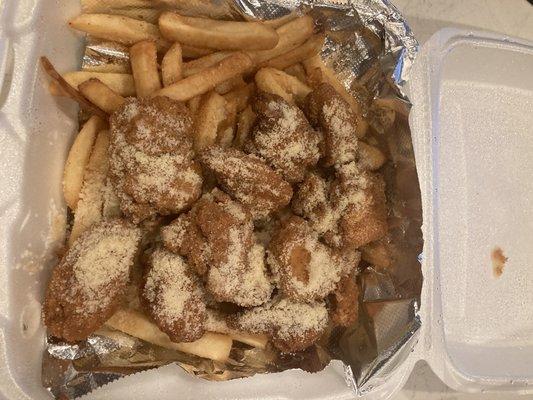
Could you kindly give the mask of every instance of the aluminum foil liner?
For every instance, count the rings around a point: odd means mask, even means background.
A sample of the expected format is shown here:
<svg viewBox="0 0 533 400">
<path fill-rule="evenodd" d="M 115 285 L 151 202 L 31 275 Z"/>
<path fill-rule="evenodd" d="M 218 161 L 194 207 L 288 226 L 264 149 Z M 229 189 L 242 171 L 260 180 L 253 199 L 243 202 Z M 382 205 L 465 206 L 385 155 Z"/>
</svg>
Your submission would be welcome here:
<svg viewBox="0 0 533 400">
<path fill-rule="evenodd" d="M 410 133 L 407 119 L 410 105 L 402 90 L 419 46 L 400 12 L 387 0 L 338 0 L 316 1 L 282 0 L 154 0 L 150 2 L 139 1 L 137 6 L 117 7 L 113 0 L 82 0 L 82 11 L 119 14 L 154 22 L 162 9 L 177 9 L 182 13 L 228 19 L 275 19 L 291 13 L 310 13 L 314 18 L 318 29 L 326 32 L 326 42 L 321 55 L 326 64 L 333 68 L 346 87 L 355 95 L 383 99 L 383 103 L 397 112 L 392 127 L 383 114 L 387 108 L 371 107 L 364 111 L 371 127 L 372 135 L 389 160 L 383 169 L 388 191 L 390 232 L 387 244 L 393 261 L 386 269 L 364 264 L 358 278 L 362 290 L 359 307 L 359 319 L 355 326 L 330 331 L 314 346 L 299 354 L 281 355 L 271 347 L 264 350 L 234 344 L 230 360 L 225 364 L 158 347 L 122 333 L 104 328 L 82 343 L 71 345 L 49 338 L 43 359 L 42 382 L 56 398 L 69 399 L 80 396 L 123 376 L 175 362 L 189 373 L 210 380 L 224 380 L 296 368 L 312 372 L 321 371 L 333 358 L 345 362 L 346 381 L 358 396 L 370 391 L 403 361 L 416 342 L 420 321 L 417 314 L 422 282 L 419 258 L 422 250 L 422 215 L 420 193 Z M 82 66 L 86 70 L 129 71 L 128 51 L 123 45 L 88 38 Z"/>
</svg>

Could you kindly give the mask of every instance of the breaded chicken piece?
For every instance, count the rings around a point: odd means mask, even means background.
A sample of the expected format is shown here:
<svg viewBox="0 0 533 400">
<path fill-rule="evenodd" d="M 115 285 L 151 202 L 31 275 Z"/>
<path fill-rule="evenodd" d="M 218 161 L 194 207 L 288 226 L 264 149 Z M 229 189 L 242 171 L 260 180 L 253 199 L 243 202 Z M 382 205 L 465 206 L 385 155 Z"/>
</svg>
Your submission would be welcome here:
<svg viewBox="0 0 533 400">
<path fill-rule="evenodd" d="M 101 327 L 120 305 L 129 281 L 130 271 L 136 256 L 141 236 L 140 229 L 123 220 L 114 220 L 94 225 L 77 239 L 54 269 L 46 291 L 45 300 L 43 308 L 45 325 L 51 335 L 72 342 L 83 340 L 97 329 Z"/>
<path fill-rule="evenodd" d="M 152 99 L 141 99 L 129 98 L 111 117 L 110 175 L 122 210 L 126 216 L 136 223 L 146 218 L 159 214 L 165 215 L 177 213 L 190 207 L 201 195 L 202 182 L 201 167 L 193 160 L 194 154 L 192 147 L 191 131 L 192 119 L 186 106 L 165 97 L 157 97 Z"/>
<path fill-rule="evenodd" d="M 267 261 L 279 281 L 279 287 L 283 295 L 294 300 L 306 302 L 323 299 L 335 289 L 340 279 L 353 271 L 357 266 L 360 260 L 360 253 L 352 249 L 333 249 L 320 242 L 317 234 L 304 219 L 294 216 L 285 221 L 279 230 L 275 232 L 268 249 L 269 255 Z"/>
<path fill-rule="evenodd" d="M 152 254 L 146 270 L 143 283 L 140 290 L 141 304 L 159 328 L 169 336 L 173 342 L 192 342 L 202 337 L 205 331 L 204 326 L 206 318 L 206 310 L 204 289 L 200 280 L 182 257 L 163 248 L 157 248 Z"/>
<path fill-rule="evenodd" d="M 302 184 L 297 188 L 292 204 L 292 208 L 295 213 L 307 219 L 315 231 L 330 245 L 336 247 L 349 247 L 358 248 L 381 238 L 386 235 L 388 229 L 387 220 L 387 211 L 385 193 L 385 185 L 382 176 L 362 169 L 354 162 L 340 166 L 336 169 L 334 179 L 328 181 L 316 174 L 310 174 Z"/>
<path fill-rule="evenodd" d="M 228 317 L 228 325 L 234 328 L 253 333 L 268 335 L 274 346 L 284 353 L 290 353 L 304 350 L 314 344 L 324 332 L 328 323 L 328 312 L 323 302 L 316 302 L 310 303 L 296 302 L 278 297 L 261 306 L 249 309 L 237 314 Z"/>
<path fill-rule="evenodd" d="M 356 133 L 356 129 L 358 124 L 358 118 L 349 105 L 335 90 L 332 86 L 327 83 L 321 83 L 315 90 L 308 95 L 306 99 L 306 114 L 312 125 L 321 130 L 324 136 L 324 157 L 322 161 L 325 166 L 341 165 L 356 160 L 358 153 L 358 141 Z"/>
<path fill-rule="evenodd" d="M 250 138 L 245 145 L 245 150 L 254 153 L 265 160 L 269 166 L 282 175 L 284 179 L 291 183 L 303 181 L 307 168 L 313 167 L 317 163 L 320 156 L 319 144 L 321 140 L 320 135 L 312 129 L 302 111 L 297 107 L 289 103 L 280 96 L 264 92 L 256 96 L 253 105 L 253 109 L 258 116 Z"/>
<path fill-rule="evenodd" d="M 289 203 L 292 196 L 292 189 L 289 183 L 283 179 L 281 175 L 274 171 L 255 155 L 248 155 L 238 150 L 230 148 L 226 149 L 217 146 L 213 146 L 205 150 L 200 156 L 200 160 L 203 166 L 214 174 L 217 181 L 223 190 L 250 210 L 254 219 L 261 219 L 282 208 Z"/>
<path fill-rule="evenodd" d="M 361 170 L 354 162 L 340 167 L 336 174 L 336 178 L 331 185 L 330 200 L 333 208 L 338 210 L 342 209 L 341 217 L 339 221 L 337 233 L 330 232 L 325 235 L 324 239 L 334 245 L 338 243 L 339 237 L 343 246 L 352 246 L 358 248 L 381 238 L 388 233 L 386 198 L 385 193 L 385 183 L 380 175 Z"/>
<path fill-rule="evenodd" d="M 359 290 L 354 277 L 353 275 L 344 276 L 339 282 L 335 291 L 332 293 L 330 301 L 330 321 L 336 326 L 348 327 L 352 325 L 357 321 L 358 315 L 358 304 Z"/>
<path fill-rule="evenodd" d="M 251 216 L 247 209 L 224 193 L 216 189 L 212 192 L 203 196 L 189 213 L 181 216 L 167 227 L 163 228 L 161 234 L 164 245 L 169 249 L 185 256 L 198 272 L 204 275 L 207 290 L 218 301 L 231 302 L 243 306 L 254 306 L 262 304 L 269 300 L 273 289 L 264 264 L 265 252 L 263 246 L 257 243 L 254 236 Z"/>
</svg>

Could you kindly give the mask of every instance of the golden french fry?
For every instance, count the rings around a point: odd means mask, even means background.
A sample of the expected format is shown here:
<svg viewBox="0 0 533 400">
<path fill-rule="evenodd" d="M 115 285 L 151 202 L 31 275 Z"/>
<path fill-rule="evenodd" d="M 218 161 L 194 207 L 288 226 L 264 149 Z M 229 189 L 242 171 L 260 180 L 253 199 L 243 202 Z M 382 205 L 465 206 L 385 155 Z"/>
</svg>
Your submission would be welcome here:
<svg viewBox="0 0 533 400">
<path fill-rule="evenodd" d="M 284 72 L 297 78 L 298 79 L 302 82 L 307 83 L 307 76 L 304 68 L 302 64 L 300 62 L 289 67 L 284 69 Z"/>
<path fill-rule="evenodd" d="M 151 0 L 82 0 L 82 13 L 94 13 L 117 14 L 152 23 L 157 23 L 157 19 L 161 11 L 154 7 L 155 3 Z"/>
<path fill-rule="evenodd" d="M 84 67 L 84 71 L 90 72 L 109 73 L 131 74 L 131 70 L 129 60 L 121 60 L 121 62 L 104 62 L 100 64 L 93 65 Z"/>
<path fill-rule="evenodd" d="M 380 149 L 376 147 L 361 141 L 359 141 L 358 144 L 359 160 L 361 164 L 365 167 L 370 170 L 376 170 L 380 168 L 386 162 L 386 157 Z"/>
<path fill-rule="evenodd" d="M 93 78 L 97 78 L 111 89 L 122 96 L 126 97 L 131 96 L 135 96 L 136 92 L 132 74 L 94 72 L 90 71 L 74 71 L 63 74 L 65 81 L 75 88 L 78 88 L 79 84 Z M 59 87 L 55 85 L 51 85 L 50 88 L 51 95 L 65 95 L 65 93 L 59 92 Z"/>
<path fill-rule="evenodd" d="M 187 103 L 190 111 L 192 115 L 195 115 L 199 107 L 202 97 L 201 95 L 189 99 Z"/>
<path fill-rule="evenodd" d="M 130 59 L 137 95 L 139 97 L 147 97 L 151 95 L 155 92 L 161 89 L 161 84 L 157 64 L 157 51 L 155 42 L 146 40 L 137 43 L 130 48 Z"/>
<path fill-rule="evenodd" d="M 79 93 L 79 91 L 67 82 L 57 71 L 47 57 L 43 56 L 40 58 L 40 62 L 43 69 L 56 84 L 62 89 L 59 89 L 69 97 L 74 100 L 79 104 L 82 109 L 107 121 L 107 114 L 102 110 L 95 106 Z"/>
<path fill-rule="evenodd" d="M 132 45 L 143 40 L 155 40 L 159 51 L 168 48 L 170 44 L 162 38 L 157 25 L 120 15 L 100 14 L 82 14 L 69 21 L 69 25 L 74 29 L 84 32 L 94 37 L 102 39 L 114 41 L 128 45 Z"/>
<path fill-rule="evenodd" d="M 255 83 L 250 83 L 245 86 L 236 88 L 229 92 L 224 95 L 225 100 L 229 102 L 236 101 L 237 107 L 237 112 L 240 112 L 246 108 L 251 98 L 255 92 Z"/>
<path fill-rule="evenodd" d="M 193 59 L 207 55 L 213 53 L 213 50 L 211 49 L 200 48 L 192 46 L 188 46 L 181 43 L 183 59 L 184 58 L 188 58 Z"/>
<path fill-rule="evenodd" d="M 233 141 L 235 133 L 235 128 L 237 116 L 237 101 L 228 102 L 224 100 L 225 102 L 225 116 L 224 120 L 220 123 L 217 134 L 216 143 L 225 148 L 230 147 Z"/>
<path fill-rule="evenodd" d="M 211 92 L 203 96 L 197 112 L 194 127 L 194 147 L 197 152 L 201 151 L 205 148 L 215 143 L 217 139 L 217 133 L 220 125 L 227 115 L 226 108 L 226 100 L 221 96 L 215 92 Z"/>
<path fill-rule="evenodd" d="M 297 18 L 298 16 L 295 12 L 291 12 L 291 13 L 279 18 L 268 20 L 263 21 L 263 23 L 276 29 L 283 25 L 284 25 L 293 20 Z"/>
<path fill-rule="evenodd" d="M 160 7 L 163 6 L 167 9 L 173 9 L 185 14 L 193 16 L 201 16 L 218 19 L 227 19 L 233 15 L 232 11 L 228 3 L 223 1 L 189 0 L 150 0 L 156 5 Z"/>
<path fill-rule="evenodd" d="M 85 169 L 89 160 L 95 139 L 98 132 L 105 128 L 106 122 L 97 116 L 92 116 L 83 126 L 74 141 L 71 147 L 65 164 L 63 176 L 63 191 L 65 200 L 67 204 L 72 210 L 76 209 L 83 182 L 83 177 Z"/>
<path fill-rule="evenodd" d="M 84 13 L 92 13 L 105 12 L 111 8 L 119 9 L 136 8 L 146 8 L 153 7 L 153 0 L 82 0 L 82 8 Z"/>
<path fill-rule="evenodd" d="M 258 89 L 266 92 L 276 94 L 282 97 L 287 101 L 293 103 L 298 102 L 302 102 L 308 94 L 312 91 L 311 88 L 293 76 L 289 75 L 282 71 L 271 68 L 262 68 L 255 74 L 255 81 Z"/>
<path fill-rule="evenodd" d="M 266 348 L 268 337 L 262 334 L 253 334 L 236 330 L 229 327 L 226 322 L 224 315 L 214 310 L 208 309 L 206 323 L 206 328 L 208 331 L 226 334 L 230 336 L 233 340 L 241 342 L 257 348 Z"/>
<path fill-rule="evenodd" d="M 92 78 L 78 85 L 79 90 L 88 100 L 106 112 L 110 114 L 119 108 L 124 103 L 125 99 L 111 89 L 97 78 Z"/>
<path fill-rule="evenodd" d="M 242 76 L 236 76 L 225 81 L 216 86 L 215 89 L 216 92 L 222 95 L 226 94 L 233 90 L 235 90 L 239 88 L 246 87 L 246 83 L 243 79 Z"/>
<path fill-rule="evenodd" d="M 185 101 L 214 89 L 217 85 L 229 79 L 242 74 L 252 67 L 252 62 L 249 56 L 245 53 L 237 52 L 221 61 L 213 66 L 205 69 L 195 74 L 183 79 L 176 83 L 160 90 L 154 93 L 154 96 L 166 96 L 178 101 Z"/>
<path fill-rule="evenodd" d="M 242 148 L 251 131 L 256 119 L 256 115 L 253 111 L 251 106 L 247 106 L 238 116 L 237 129 L 234 146 L 240 149 Z"/>
<path fill-rule="evenodd" d="M 259 22 L 225 21 L 194 17 L 186 17 L 173 12 L 163 12 L 159 19 L 159 26 L 162 34 L 167 40 L 176 41 L 189 45 L 205 48 L 233 50 L 254 50 L 271 49 L 277 45 L 279 39 L 278 35 L 274 29 Z"/>
<path fill-rule="evenodd" d="M 221 51 L 215 53 L 209 54 L 200 58 L 187 62 L 183 64 L 183 76 L 187 77 L 188 76 L 195 74 L 209 67 L 213 66 L 219 62 L 233 54 L 232 52 L 225 52 Z"/>
<path fill-rule="evenodd" d="M 161 66 L 163 85 L 168 86 L 179 81 L 182 77 L 183 68 L 182 67 L 182 51 L 180 43 L 174 43 L 171 47 L 166 53 L 162 60 Z"/>
<path fill-rule="evenodd" d="M 279 39 L 278 44 L 273 48 L 269 50 L 255 51 L 251 52 L 250 54 L 255 63 L 260 64 L 266 61 L 288 52 L 294 49 L 306 41 L 313 34 L 314 24 L 312 17 L 308 16 L 304 16 L 295 19 L 283 25 L 276 29 Z"/>
<path fill-rule="evenodd" d="M 260 66 L 276 68 L 282 70 L 307 59 L 316 55 L 319 54 L 324 44 L 325 38 L 325 34 L 319 34 L 311 36 L 305 43 L 285 53 L 264 62 Z"/>
<path fill-rule="evenodd" d="M 108 153 L 109 141 L 109 132 L 104 130 L 99 132 L 94 145 L 89 161 L 85 170 L 83 182 L 78 202 L 74 216 L 74 221 L 71 233 L 69 239 L 69 245 L 72 245 L 77 238 L 92 225 L 102 220 L 102 207 L 104 199 L 104 191 L 106 184 L 106 179 L 109 163 Z"/>
<path fill-rule="evenodd" d="M 205 333 L 199 340 L 188 343 L 175 343 L 143 314 L 138 311 L 127 309 L 119 309 L 106 323 L 107 326 L 161 347 L 179 351 L 222 362 L 228 360 L 232 345 L 232 339 L 226 335 L 209 332 Z"/>
</svg>

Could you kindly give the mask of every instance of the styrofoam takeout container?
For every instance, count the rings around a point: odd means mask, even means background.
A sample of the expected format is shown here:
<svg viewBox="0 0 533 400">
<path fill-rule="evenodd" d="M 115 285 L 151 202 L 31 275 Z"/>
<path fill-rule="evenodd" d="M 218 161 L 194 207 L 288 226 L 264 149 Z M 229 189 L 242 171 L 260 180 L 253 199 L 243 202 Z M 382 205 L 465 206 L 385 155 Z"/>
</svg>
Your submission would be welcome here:
<svg viewBox="0 0 533 400">
<path fill-rule="evenodd" d="M 414 350 L 384 378 L 375 381 L 365 398 L 388 399 L 403 386 L 417 360 L 426 359 L 440 378 L 451 387 L 463 391 L 509 391 L 533 394 L 533 269 L 530 262 L 533 258 L 533 160 L 533 44 L 489 34 L 443 29 L 422 48 L 411 75 L 409 91 L 414 105 L 410 118 L 423 198 L 425 243 L 422 268 L 425 278 L 421 304 L 422 327 Z M 61 239 L 61 228 L 66 212 L 61 193 L 61 177 L 65 156 L 77 127 L 77 110 L 73 102 L 48 95 L 47 80 L 38 65 L 38 56 L 47 55 L 60 71 L 76 69 L 80 63 L 84 41 L 68 29 L 65 22 L 80 11 L 76 1 L 68 2 L 26 0 L 16 1 L 3 0 L 0 21 L 0 219 L 0 393 L 5 399 L 49 398 L 40 381 L 45 330 L 40 321 L 40 304 L 49 271 L 51 250 Z M 223 383 L 206 382 L 178 372 L 173 365 L 121 380 L 93 393 L 92 398 L 168 398 L 179 392 L 180 399 L 215 398 L 256 399 L 347 399 L 355 397 L 344 381 L 343 367 L 338 361 L 319 374 L 290 371 Z M 500 246 L 509 260 L 499 280 L 492 276 L 490 253 L 493 247 Z"/>
</svg>

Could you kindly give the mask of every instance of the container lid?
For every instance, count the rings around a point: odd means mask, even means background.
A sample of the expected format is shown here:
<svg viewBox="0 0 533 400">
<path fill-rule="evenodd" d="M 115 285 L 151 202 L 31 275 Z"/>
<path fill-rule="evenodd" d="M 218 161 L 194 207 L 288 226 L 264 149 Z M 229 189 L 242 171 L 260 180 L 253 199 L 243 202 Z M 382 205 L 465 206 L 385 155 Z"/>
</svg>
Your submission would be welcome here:
<svg viewBox="0 0 533 400">
<path fill-rule="evenodd" d="M 423 47 L 413 69 L 409 90 L 414 106 L 410 119 L 423 194 L 426 246 L 424 252 L 426 267 L 432 269 L 425 282 L 430 308 L 426 312 L 430 330 L 428 342 L 433 354 L 430 363 L 445 382 L 456 388 L 470 390 L 489 388 L 501 390 L 532 390 L 533 380 L 533 44 L 492 34 L 445 29 L 434 35 Z"/>
</svg>

